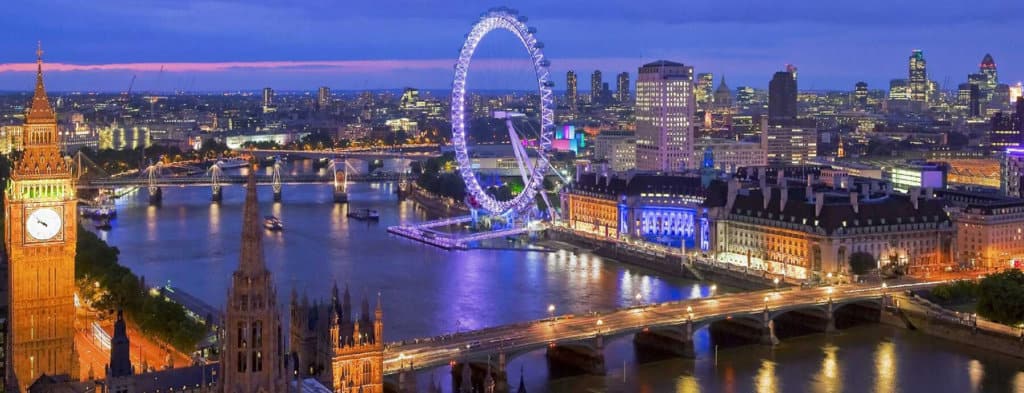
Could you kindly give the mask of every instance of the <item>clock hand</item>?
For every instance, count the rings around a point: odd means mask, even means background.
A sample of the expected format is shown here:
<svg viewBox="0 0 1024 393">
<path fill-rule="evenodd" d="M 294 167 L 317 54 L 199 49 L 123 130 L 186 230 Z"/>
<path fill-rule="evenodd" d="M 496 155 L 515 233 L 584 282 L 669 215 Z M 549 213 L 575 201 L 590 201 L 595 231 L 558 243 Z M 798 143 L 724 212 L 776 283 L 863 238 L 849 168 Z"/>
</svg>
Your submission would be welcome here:
<svg viewBox="0 0 1024 393">
<path fill-rule="evenodd" d="M 49 225 L 44 222 L 38 219 L 36 219 L 37 223 L 38 223 L 44 226 L 45 227 L 49 227 L 47 226 Z"/>
</svg>

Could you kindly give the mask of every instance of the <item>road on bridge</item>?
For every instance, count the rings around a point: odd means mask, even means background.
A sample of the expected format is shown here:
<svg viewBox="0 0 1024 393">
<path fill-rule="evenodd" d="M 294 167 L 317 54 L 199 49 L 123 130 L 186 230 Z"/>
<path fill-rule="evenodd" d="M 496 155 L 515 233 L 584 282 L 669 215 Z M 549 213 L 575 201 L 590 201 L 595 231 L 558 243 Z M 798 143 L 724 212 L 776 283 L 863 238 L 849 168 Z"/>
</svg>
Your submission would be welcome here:
<svg viewBox="0 0 1024 393">
<path fill-rule="evenodd" d="M 694 324 L 730 316 L 741 316 L 762 313 L 766 306 L 771 310 L 818 306 L 827 304 L 830 298 L 836 304 L 854 301 L 879 299 L 888 291 L 902 291 L 929 287 L 940 283 L 935 281 L 885 287 L 855 284 L 805 289 L 793 288 L 740 293 L 656 304 L 640 305 L 601 314 L 556 316 L 548 319 L 495 327 L 429 339 L 407 340 L 402 344 L 390 344 L 385 351 L 385 373 L 394 373 L 411 362 L 415 369 L 446 364 L 453 360 L 485 358 L 489 354 L 496 354 L 502 349 L 506 352 L 520 352 L 542 348 L 552 342 L 571 342 L 595 337 L 598 333 L 607 336 L 636 332 L 646 327 L 679 326 L 689 320 L 688 307 L 692 310 Z"/>
</svg>

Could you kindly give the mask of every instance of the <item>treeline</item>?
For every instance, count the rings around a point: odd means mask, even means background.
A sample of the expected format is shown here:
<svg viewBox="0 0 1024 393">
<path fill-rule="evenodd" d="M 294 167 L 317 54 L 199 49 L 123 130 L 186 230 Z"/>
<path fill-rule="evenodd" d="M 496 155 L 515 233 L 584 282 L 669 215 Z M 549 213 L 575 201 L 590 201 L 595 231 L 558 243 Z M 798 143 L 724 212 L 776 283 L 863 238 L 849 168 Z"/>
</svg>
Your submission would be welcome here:
<svg viewBox="0 0 1024 393">
<path fill-rule="evenodd" d="M 452 198 L 457 201 L 463 201 L 466 195 L 465 186 L 465 182 L 457 171 L 442 171 L 447 166 L 454 165 L 454 153 L 447 153 L 439 157 L 430 158 L 422 163 L 414 162 L 411 169 L 414 174 L 418 176 L 417 181 L 417 185 L 427 191 L 434 194 Z"/>
<path fill-rule="evenodd" d="M 1024 322 L 1024 273 L 1016 269 L 1011 269 L 990 275 L 976 282 L 970 281 L 958 281 L 936 286 L 930 292 L 933 297 L 945 303 L 960 304 L 977 301 L 976 310 L 978 314 L 992 321 L 1015 326 Z"/>
<path fill-rule="evenodd" d="M 78 281 L 87 285 L 98 282 L 102 292 L 94 306 L 97 310 L 113 310 L 119 307 L 123 308 L 129 319 L 135 322 L 144 334 L 156 337 L 185 353 L 189 353 L 195 350 L 196 346 L 205 336 L 209 327 L 189 317 L 182 305 L 165 300 L 163 296 L 150 294 L 131 270 L 118 263 L 119 250 L 109 245 L 93 233 L 80 226 L 78 231 L 77 252 L 75 262 L 75 274 Z"/>
</svg>

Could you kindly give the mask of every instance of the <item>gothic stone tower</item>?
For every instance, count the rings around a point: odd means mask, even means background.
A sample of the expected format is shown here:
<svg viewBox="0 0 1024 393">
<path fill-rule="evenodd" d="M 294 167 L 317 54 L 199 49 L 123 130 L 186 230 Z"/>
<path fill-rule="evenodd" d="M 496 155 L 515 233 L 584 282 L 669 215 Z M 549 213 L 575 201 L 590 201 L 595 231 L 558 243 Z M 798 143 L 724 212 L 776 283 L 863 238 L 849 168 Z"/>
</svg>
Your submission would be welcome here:
<svg viewBox="0 0 1024 393">
<path fill-rule="evenodd" d="M 74 280 L 77 231 L 75 187 L 70 168 L 60 153 L 56 117 L 48 101 L 42 74 L 42 49 L 37 51 L 37 73 L 34 93 L 24 126 L 24 155 L 12 168 L 10 179 L 5 189 L 5 226 L 4 241 L 9 254 L 10 326 L 10 346 L 13 371 L 12 379 L 20 390 L 24 390 L 41 375 L 66 375 L 76 381 L 79 373 L 74 342 Z"/>
<path fill-rule="evenodd" d="M 276 294 L 271 275 L 265 265 L 262 246 L 263 231 L 260 218 L 254 174 L 255 170 L 251 168 L 247 183 L 247 193 L 243 213 L 242 241 L 239 266 L 233 274 L 227 297 L 225 327 L 225 346 L 222 359 L 222 392 L 227 393 L 281 393 L 286 391 L 286 379 L 283 362 L 283 347 L 280 320 L 276 302 Z"/>
</svg>

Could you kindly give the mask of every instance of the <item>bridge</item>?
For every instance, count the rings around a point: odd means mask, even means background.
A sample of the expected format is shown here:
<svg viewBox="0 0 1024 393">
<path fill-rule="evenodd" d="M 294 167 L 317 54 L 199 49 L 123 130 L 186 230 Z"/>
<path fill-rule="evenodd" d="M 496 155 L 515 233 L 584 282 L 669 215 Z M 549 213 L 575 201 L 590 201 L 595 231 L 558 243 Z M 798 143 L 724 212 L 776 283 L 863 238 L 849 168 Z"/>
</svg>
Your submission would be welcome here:
<svg viewBox="0 0 1024 393">
<path fill-rule="evenodd" d="M 156 205 L 163 201 L 162 187 L 210 187 L 212 194 L 211 200 L 216 203 L 222 200 L 222 188 L 226 186 L 246 184 L 247 176 L 226 174 L 220 164 L 214 164 L 205 170 L 191 163 L 153 164 L 133 175 L 111 176 L 79 153 L 76 158 L 75 173 L 77 180 L 76 187 L 81 190 L 98 189 L 139 188 L 144 187 L 148 188 L 150 204 Z M 377 171 L 370 173 L 358 173 L 354 170 L 348 171 L 351 167 L 345 159 L 339 158 L 330 161 L 325 172 L 308 174 L 289 174 L 282 171 L 281 163 L 277 161 L 269 166 L 270 174 L 256 176 L 257 184 L 272 185 L 274 202 L 281 202 L 283 185 L 308 184 L 331 184 L 334 188 L 334 201 L 340 203 L 347 202 L 347 185 L 352 182 L 374 182 L 397 181 L 403 191 L 411 179 L 405 172 Z"/>
<path fill-rule="evenodd" d="M 427 144 L 429 145 L 405 146 L 397 150 L 361 149 L 304 150 L 262 149 L 249 149 L 239 150 L 258 157 L 264 157 L 280 155 L 285 155 L 316 159 L 317 158 L 335 158 L 339 157 L 363 159 L 422 159 L 441 156 L 440 150 L 438 144 Z"/>
<path fill-rule="evenodd" d="M 387 345 L 385 351 L 385 372 L 391 374 L 448 364 L 461 369 L 463 363 L 469 364 L 473 371 L 472 379 L 475 386 L 485 365 L 496 381 L 506 378 L 504 367 L 507 358 L 546 347 L 549 362 L 562 364 L 578 371 L 600 375 L 605 373 L 602 349 L 604 338 L 633 334 L 635 344 L 681 356 L 694 357 L 693 332 L 707 328 L 755 343 L 773 345 L 779 343 L 778 329 L 788 329 L 795 325 L 826 332 L 837 329 L 837 320 L 877 320 L 886 304 L 887 292 L 920 289 L 935 286 L 938 282 L 896 285 L 891 287 L 856 284 L 806 289 L 797 288 L 741 293 L 630 307 L 605 313 L 554 316 L 550 318 L 430 338 L 409 340 Z M 497 358 L 498 364 L 491 363 L 490 358 Z"/>
</svg>

